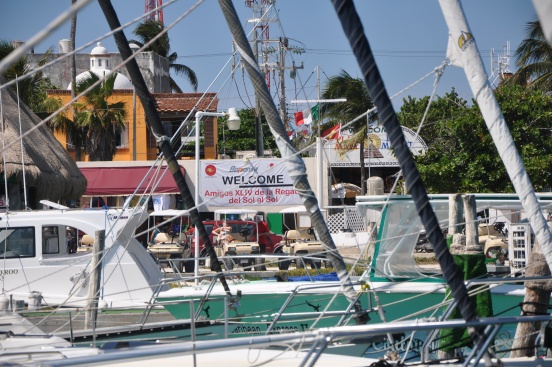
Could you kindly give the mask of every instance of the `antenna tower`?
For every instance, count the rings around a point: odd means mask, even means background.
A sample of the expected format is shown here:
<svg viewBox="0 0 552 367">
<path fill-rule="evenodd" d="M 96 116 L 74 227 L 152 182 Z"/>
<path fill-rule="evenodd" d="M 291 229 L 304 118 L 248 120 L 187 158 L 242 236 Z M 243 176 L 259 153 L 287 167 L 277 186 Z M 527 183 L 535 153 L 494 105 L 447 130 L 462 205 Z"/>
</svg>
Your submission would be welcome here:
<svg viewBox="0 0 552 367">
<path fill-rule="evenodd" d="M 491 74 L 489 78 L 492 85 L 496 87 L 495 82 L 496 84 L 497 79 L 501 81 L 508 79 L 512 72 L 510 69 L 510 43 L 508 40 L 504 46 L 502 55 L 498 55 L 495 62 L 494 55 L 494 49 L 491 49 Z"/>
<path fill-rule="evenodd" d="M 270 89 L 270 71 L 268 49 L 270 45 L 269 30 L 270 17 L 267 13 L 268 9 L 275 2 L 272 0 L 245 0 L 245 5 L 253 10 L 253 18 L 247 21 L 255 24 L 252 41 L 254 54 L 257 58 L 258 63 L 261 69 L 265 74 L 265 80 L 269 89 Z"/>
<path fill-rule="evenodd" d="M 161 23 L 163 23 L 163 17 L 162 0 L 145 0 L 145 13 L 147 13 L 153 10 L 158 9 L 158 10 L 149 14 L 145 19 L 146 21 L 151 20 L 155 20 Z"/>
<path fill-rule="evenodd" d="M 286 70 L 291 70 L 291 78 L 295 77 L 296 69 L 303 69 L 303 64 L 296 66 L 294 62 L 292 66 L 286 66 L 286 52 L 291 52 L 299 54 L 305 50 L 296 46 L 290 45 L 288 37 L 276 37 L 270 38 L 270 33 L 269 26 L 271 22 L 279 23 L 279 17 L 278 12 L 275 7 L 276 0 L 245 0 L 245 5 L 253 10 L 253 18 L 247 21 L 254 24 L 251 43 L 253 51 L 257 59 L 259 66 L 265 77 L 265 81 L 270 91 L 272 84 L 275 84 L 279 94 L 280 114 L 283 122 L 287 127 L 289 119 L 287 112 L 285 90 L 285 74 Z M 260 153 L 261 150 L 259 146 L 256 152 Z"/>
</svg>

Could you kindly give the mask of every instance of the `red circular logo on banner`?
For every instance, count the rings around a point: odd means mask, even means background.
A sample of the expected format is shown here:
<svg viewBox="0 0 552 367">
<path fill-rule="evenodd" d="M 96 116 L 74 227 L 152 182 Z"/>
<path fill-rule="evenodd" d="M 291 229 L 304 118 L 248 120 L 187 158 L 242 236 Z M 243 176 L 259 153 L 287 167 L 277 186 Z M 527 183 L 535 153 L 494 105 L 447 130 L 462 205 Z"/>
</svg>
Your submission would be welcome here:
<svg viewBox="0 0 552 367">
<path fill-rule="evenodd" d="M 205 169 L 205 173 L 209 176 L 212 176 L 216 174 L 216 168 L 215 166 L 210 164 L 211 165 L 207 165 Z"/>
</svg>

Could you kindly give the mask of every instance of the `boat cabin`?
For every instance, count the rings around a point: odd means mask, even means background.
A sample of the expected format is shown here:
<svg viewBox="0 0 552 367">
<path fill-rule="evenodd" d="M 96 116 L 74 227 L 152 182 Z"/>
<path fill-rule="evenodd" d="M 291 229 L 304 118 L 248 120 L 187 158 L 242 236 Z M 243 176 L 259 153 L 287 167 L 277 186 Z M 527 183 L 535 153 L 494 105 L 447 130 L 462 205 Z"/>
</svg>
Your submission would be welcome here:
<svg viewBox="0 0 552 367">
<path fill-rule="evenodd" d="M 428 269 L 417 264 L 414 255 L 420 238 L 425 232 L 411 195 L 373 195 L 375 196 L 357 196 L 357 208 L 364 217 L 377 224 L 377 238 L 374 244 L 374 255 L 372 259 L 370 278 L 394 279 L 427 277 L 442 274 L 439 268 Z M 510 272 L 525 266 L 525 260 L 534 240 L 519 198 L 514 194 L 475 194 L 479 225 L 479 239 L 485 241 L 504 241 L 508 250 L 506 255 L 501 246 L 488 246 L 486 254 L 488 270 L 498 265 L 506 265 Z M 449 226 L 449 194 L 444 194 L 427 195 L 444 233 L 447 233 Z M 550 213 L 552 206 L 552 194 L 537 194 L 542 213 Z M 498 227 L 502 233 L 502 237 L 499 236 Z M 501 252 L 507 257 L 502 259 Z M 504 264 L 499 263 L 504 259 Z"/>
</svg>

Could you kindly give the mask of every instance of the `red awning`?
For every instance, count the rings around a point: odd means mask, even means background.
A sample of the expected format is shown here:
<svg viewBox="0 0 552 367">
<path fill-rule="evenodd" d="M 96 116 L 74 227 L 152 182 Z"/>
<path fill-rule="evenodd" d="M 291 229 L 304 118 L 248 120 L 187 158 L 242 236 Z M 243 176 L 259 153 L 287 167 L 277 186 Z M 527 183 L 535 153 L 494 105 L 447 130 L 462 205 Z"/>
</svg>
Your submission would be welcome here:
<svg viewBox="0 0 552 367">
<path fill-rule="evenodd" d="M 159 182 L 153 191 L 154 194 L 171 193 L 180 193 L 169 169 L 165 174 L 166 166 L 161 168 L 158 173 L 155 168 L 148 174 L 150 167 L 143 167 L 80 167 L 81 171 L 87 179 L 88 183 L 85 195 L 92 196 L 103 196 L 132 195 L 139 187 L 138 194 L 142 193 L 147 189 L 151 193 L 152 182 Z M 181 170 L 184 174 L 184 169 L 182 166 Z M 158 180 L 162 175 L 162 180 Z M 146 178 L 142 183 L 145 176 Z"/>
</svg>

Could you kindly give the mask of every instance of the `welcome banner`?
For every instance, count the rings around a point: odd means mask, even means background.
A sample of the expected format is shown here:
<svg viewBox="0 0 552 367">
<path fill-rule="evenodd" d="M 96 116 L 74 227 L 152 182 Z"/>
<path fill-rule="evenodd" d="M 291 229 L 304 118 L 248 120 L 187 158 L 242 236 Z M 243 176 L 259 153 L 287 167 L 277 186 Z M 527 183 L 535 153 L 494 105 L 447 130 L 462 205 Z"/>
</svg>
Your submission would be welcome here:
<svg viewBox="0 0 552 367">
<path fill-rule="evenodd" d="M 300 205 L 302 202 L 294 187 L 283 160 L 279 159 L 251 159 L 246 161 L 226 160 L 200 161 L 199 191 L 203 202 L 211 206 L 236 206 L 275 205 Z"/>
</svg>

